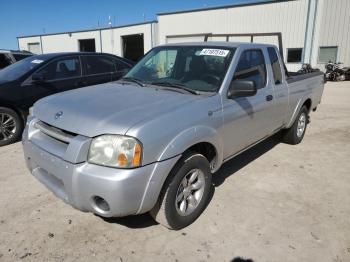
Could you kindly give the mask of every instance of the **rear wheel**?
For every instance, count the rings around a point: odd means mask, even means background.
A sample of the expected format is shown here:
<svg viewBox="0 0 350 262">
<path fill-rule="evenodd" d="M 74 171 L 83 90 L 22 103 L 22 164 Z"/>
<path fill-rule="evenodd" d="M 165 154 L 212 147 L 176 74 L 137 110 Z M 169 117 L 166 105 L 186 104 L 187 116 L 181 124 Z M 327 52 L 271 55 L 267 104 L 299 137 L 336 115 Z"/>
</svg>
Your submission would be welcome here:
<svg viewBox="0 0 350 262">
<path fill-rule="evenodd" d="M 15 142 L 18 141 L 23 131 L 23 121 L 21 117 L 13 110 L 8 108 L 0 107 L 0 146 L 4 146 Z"/>
<path fill-rule="evenodd" d="M 308 113 L 308 109 L 304 105 L 299 112 L 299 113 L 295 121 L 292 126 L 288 129 L 284 130 L 283 139 L 282 139 L 285 143 L 293 145 L 299 144 L 302 140 L 305 134 L 308 122 L 308 117 L 309 119 Z"/>
<path fill-rule="evenodd" d="M 212 189 L 210 165 L 208 161 L 203 155 L 191 152 L 185 154 L 174 167 L 164 185 L 157 204 L 151 211 L 150 213 L 157 222 L 171 229 L 178 230 L 187 226 L 194 222 L 204 210 L 209 202 L 211 189 Z"/>
</svg>

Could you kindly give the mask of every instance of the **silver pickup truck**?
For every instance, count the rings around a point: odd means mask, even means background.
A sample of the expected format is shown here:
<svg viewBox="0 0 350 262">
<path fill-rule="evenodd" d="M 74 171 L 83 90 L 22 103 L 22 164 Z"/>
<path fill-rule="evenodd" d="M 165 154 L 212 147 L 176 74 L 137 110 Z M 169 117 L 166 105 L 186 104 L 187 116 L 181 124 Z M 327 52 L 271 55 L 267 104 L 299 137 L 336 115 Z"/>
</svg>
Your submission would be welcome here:
<svg viewBox="0 0 350 262">
<path fill-rule="evenodd" d="M 324 81 L 323 74 L 319 72 L 301 75 L 287 73 L 277 48 L 273 45 L 242 43 L 205 42 L 165 45 L 154 48 L 149 52 L 119 81 L 66 92 L 42 99 L 35 104 L 28 119 L 23 137 L 25 159 L 32 174 L 58 197 L 79 210 L 91 212 L 104 217 L 118 217 L 149 212 L 155 220 L 171 229 L 180 229 L 194 222 L 203 211 L 208 203 L 212 186 L 211 177 L 226 161 L 277 132 L 281 132 L 284 142 L 297 145 L 303 138 L 309 119 L 309 113 L 319 105 L 323 91 Z"/>
</svg>

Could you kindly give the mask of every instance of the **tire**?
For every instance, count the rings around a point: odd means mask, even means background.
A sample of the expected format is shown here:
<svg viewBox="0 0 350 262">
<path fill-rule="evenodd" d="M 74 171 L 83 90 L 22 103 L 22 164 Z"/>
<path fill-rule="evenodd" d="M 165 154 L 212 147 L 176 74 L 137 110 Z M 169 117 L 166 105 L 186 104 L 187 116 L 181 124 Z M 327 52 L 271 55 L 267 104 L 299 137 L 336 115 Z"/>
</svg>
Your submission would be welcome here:
<svg viewBox="0 0 350 262">
<path fill-rule="evenodd" d="M 174 167 L 170 173 L 162 189 L 157 203 L 154 208 L 150 211 L 151 216 L 160 224 L 170 229 L 177 230 L 181 229 L 191 224 L 197 219 L 207 206 L 210 200 L 212 185 L 211 179 L 212 177 L 208 160 L 203 155 L 192 152 L 187 152 L 183 156 Z M 197 188 L 194 190 L 188 190 L 192 187 Z"/>
<path fill-rule="evenodd" d="M 309 118 L 307 106 L 303 106 L 299 112 L 299 113 L 295 121 L 292 126 L 288 129 L 284 130 L 283 137 L 282 139 L 285 143 L 293 145 L 299 144 L 302 140 L 305 134 Z"/>
<path fill-rule="evenodd" d="M 0 146 L 3 146 L 11 144 L 18 141 L 22 135 L 23 129 L 24 124 L 22 119 L 14 110 L 7 108 L 4 107 L 0 107 Z"/>
</svg>

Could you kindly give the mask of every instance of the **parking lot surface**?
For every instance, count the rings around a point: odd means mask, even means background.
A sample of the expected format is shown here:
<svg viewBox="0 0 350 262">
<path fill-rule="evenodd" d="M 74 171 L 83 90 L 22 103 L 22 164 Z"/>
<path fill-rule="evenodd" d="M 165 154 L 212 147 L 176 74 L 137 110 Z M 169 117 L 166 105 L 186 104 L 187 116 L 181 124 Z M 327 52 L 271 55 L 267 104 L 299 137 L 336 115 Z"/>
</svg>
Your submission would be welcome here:
<svg viewBox="0 0 350 262">
<path fill-rule="evenodd" d="M 103 219 L 92 214 L 80 212 L 65 204 L 54 196 L 26 170 L 20 143 L 0 148 L 0 261 L 229 261 L 239 257 L 256 261 L 350 261 L 350 81 L 341 83 L 327 83 L 322 102 L 317 111 L 311 115 L 311 123 L 308 127 L 305 138 L 300 145 L 292 146 L 280 143 L 278 135 L 267 140 L 225 164 L 219 172 L 214 176 L 215 188 L 211 202 L 199 219 L 192 225 L 180 231 L 171 231 L 154 223 L 148 215 L 144 215 L 112 219 Z"/>
</svg>

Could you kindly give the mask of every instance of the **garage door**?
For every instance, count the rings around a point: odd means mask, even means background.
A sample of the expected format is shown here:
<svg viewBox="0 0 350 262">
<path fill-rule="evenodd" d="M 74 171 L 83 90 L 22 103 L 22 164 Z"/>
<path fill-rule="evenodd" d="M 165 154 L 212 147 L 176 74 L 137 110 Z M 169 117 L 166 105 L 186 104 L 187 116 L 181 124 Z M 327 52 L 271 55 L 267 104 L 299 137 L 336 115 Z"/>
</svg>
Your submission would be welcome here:
<svg viewBox="0 0 350 262">
<path fill-rule="evenodd" d="M 41 54 L 41 52 L 40 43 L 28 43 L 28 51 L 33 53 L 36 54 Z"/>
</svg>

